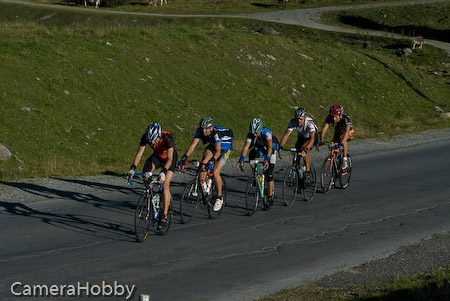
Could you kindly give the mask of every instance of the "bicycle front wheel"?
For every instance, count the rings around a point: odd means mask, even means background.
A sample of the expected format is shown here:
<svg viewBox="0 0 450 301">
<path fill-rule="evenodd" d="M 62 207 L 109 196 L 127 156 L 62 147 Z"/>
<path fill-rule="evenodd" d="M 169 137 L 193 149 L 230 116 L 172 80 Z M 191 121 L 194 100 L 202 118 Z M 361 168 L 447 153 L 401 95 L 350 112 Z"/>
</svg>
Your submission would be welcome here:
<svg viewBox="0 0 450 301">
<path fill-rule="evenodd" d="M 299 186 L 299 178 L 297 170 L 293 165 L 286 170 L 284 177 L 283 184 L 283 198 L 285 205 L 289 206 L 293 204 L 296 198 L 298 192 Z"/>
<path fill-rule="evenodd" d="M 311 163 L 310 166 L 310 173 L 311 177 L 310 180 L 305 180 L 303 192 L 303 195 L 306 201 L 310 201 L 314 198 L 318 184 L 317 182 L 316 171 L 313 165 Z"/>
<path fill-rule="evenodd" d="M 184 189 L 181 199 L 180 204 L 180 215 L 182 223 L 186 224 L 190 222 L 192 218 L 195 214 L 199 203 L 199 194 L 201 194 L 199 186 L 197 180 L 192 180 Z"/>
<path fill-rule="evenodd" d="M 207 208 L 208 210 L 208 214 L 211 219 L 215 219 L 218 218 L 222 211 L 225 206 L 226 200 L 226 198 L 227 188 L 225 179 L 222 176 L 222 195 L 223 203 L 220 209 L 216 211 L 214 209 L 214 205 L 217 199 L 213 197 L 213 195 L 216 190 L 216 183 L 214 179 L 214 181 L 211 190 L 212 193 L 210 195 L 206 196 L 204 196 L 208 198 L 208 204 Z"/>
<path fill-rule="evenodd" d="M 324 161 L 322 166 L 321 173 L 321 183 L 322 191 L 325 193 L 329 192 L 333 184 L 334 176 L 334 172 L 333 161 L 331 157 L 327 157 Z"/>
<path fill-rule="evenodd" d="M 143 242 L 147 238 L 152 218 L 151 210 L 152 210 L 151 206 L 151 202 L 147 195 L 142 195 L 138 201 L 137 206 L 135 212 L 135 224 L 134 222 L 136 240 L 139 242 Z"/>
<path fill-rule="evenodd" d="M 341 186 L 342 190 L 343 189 L 347 188 L 350 182 L 352 167 L 352 163 L 351 158 L 349 154 L 347 154 L 348 166 L 346 170 L 344 172 L 340 171 L 340 175 L 339 179 Z"/>
<path fill-rule="evenodd" d="M 251 176 L 248 181 L 246 191 L 246 206 L 247 214 L 250 216 L 254 215 L 257 209 L 259 200 L 259 189 L 256 180 L 254 176 Z"/>
</svg>

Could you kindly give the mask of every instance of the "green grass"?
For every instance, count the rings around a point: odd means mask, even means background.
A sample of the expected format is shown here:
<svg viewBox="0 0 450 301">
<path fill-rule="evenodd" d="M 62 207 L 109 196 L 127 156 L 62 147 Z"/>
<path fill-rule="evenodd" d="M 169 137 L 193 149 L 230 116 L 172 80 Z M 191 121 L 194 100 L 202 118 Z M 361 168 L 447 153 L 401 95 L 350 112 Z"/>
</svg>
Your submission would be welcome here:
<svg viewBox="0 0 450 301">
<path fill-rule="evenodd" d="M 362 10 L 337 11 L 325 14 L 322 19 L 328 23 L 333 24 L 337 24 L 355 28 L 377 30 L 396 33 L 408 36 L 416 36 L 421 35 L 428 39 L 433 39 L 448 42 L 450 42 L 450 3 L 445 3 L 427 4 L 393 7 L 377 8 Z"/>
<path fill-rule="evenodd" d="M 266 301 L 271 301 L 282 300 L 287 301 L 291 300 L 314 301 L 324 301 L 333 300 L 337 301 L 354 300 L 381 300 L 386 301 L 409 300 L 448 300 L 450 297 L 450 266 L 435 269 L 430 272 L 423 272 L 413 275 L 406 275 L 399 277 L 393 281 L 357 286 L 329 287 L 321 285 L 316 282 L 305 284 L 292 289 L 287 289 L 257 300 Z"/>
<path fill-rule="evenodd" d="M 449 67 L 449 58 L 441 51 L 428 46 L 408 57 L 396 57 L 394 48 L 402 41 L 379 38 L 372 38 L 373 52 L 364 52 L 361 46 L 367 37 L 329 33 L 291 26 L 250 20 L 211 18 L 166 18 L 133 16 L 98 15 L 90 13 L 26 7 L 0 3 L 0 95 L 1 140 L 14 155 L 9 160 L 0 162 L 0 180 L 48 176 L 67 176 L 126 171 L 135 153 L 140 136 L 151 121 L 158 121 L 173 134 L 181 155 L 189 144 L 200 119 L 208 115 L 213 116 L 219 125 L 230 127 L 236 135 L 235 150 L 241 148 L 251 117 L 258 116 L 280 138 L 296 106 L 305 105 L 320 126 L 330 105 L 340 101 L 353 119 L 358 139 L 376 136 L 381 131 L 387 136 L 450 126 L 450 122 L 438 118 L 434 106 L 450 111 L 450 105 L 447 97 L 450 93 L 449 81 L 444 72 Z M 279 31 L 279 35 L 262 35 L 251 32 L 268 24 Z"/>
</svg>

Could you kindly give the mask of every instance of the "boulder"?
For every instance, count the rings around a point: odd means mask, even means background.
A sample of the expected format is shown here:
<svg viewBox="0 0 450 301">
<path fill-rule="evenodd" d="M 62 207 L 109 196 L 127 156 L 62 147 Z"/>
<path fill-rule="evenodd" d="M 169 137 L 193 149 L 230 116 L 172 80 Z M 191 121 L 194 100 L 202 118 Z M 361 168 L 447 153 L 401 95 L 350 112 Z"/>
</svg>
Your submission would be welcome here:
<svg viewBox="0 0 450 301">
<path fill-rule="evenodd" d="M 6 146 L 1 143 L 0 144 L 0 160 L 7 160 L 10 156 L 11 158 L 11 153 L 7 148 Z"/>
</svg>

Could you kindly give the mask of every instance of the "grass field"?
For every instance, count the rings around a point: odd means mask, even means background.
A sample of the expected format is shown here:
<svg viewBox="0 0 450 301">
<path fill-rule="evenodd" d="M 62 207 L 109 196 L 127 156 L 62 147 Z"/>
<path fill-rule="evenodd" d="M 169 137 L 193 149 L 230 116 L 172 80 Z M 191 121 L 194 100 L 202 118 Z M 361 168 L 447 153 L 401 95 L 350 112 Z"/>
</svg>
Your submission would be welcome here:
<svg viewBox="0 0 450 301">
<path fill-rule="evenodd" d="M 191 140 L 200 117 L 212 115 L 219 125 L 230 127 L 236 135 L 235 149 L 241 148 L 251 117 L 258 116 L 280 138 L 296 106 L 306 106 L 319 125 L 323 122 L 330 105 L 340 101 L 353 119 L 358 139 L 377 136 L 384 137 L 433 128 L 448 127 L 450 123 L 437 117 L 434 105 L 450 111 L 448 99 L 450 88 L 447 72 L 450 60 L 442 51 L 428 46 L 407 57 L 396 57 L 395 50 L 403 42 L 386 38 L 372 38 L 373 52 L 365 52 L 361 45 L 368 37 L 328 33 L 291 26 L 248 20 L 209 18 L 153 18 L 137 16 L 118 16 L 27 7 L 0 3 L 0 66 L 3 71 L 0 75 L 0 115 L 3 122 L 0 139 L 14 155 L 9 160 L 0 162 L 0 179 L 16 179 L 25 177 L 64 176 L 126 171 L 136 150 L 139 139 L 149 122 L 156 120 L 172 133 L 182 154 Z M 252 31 L 269 24 L 281 34 L 256 34 Z"/>
</svg>

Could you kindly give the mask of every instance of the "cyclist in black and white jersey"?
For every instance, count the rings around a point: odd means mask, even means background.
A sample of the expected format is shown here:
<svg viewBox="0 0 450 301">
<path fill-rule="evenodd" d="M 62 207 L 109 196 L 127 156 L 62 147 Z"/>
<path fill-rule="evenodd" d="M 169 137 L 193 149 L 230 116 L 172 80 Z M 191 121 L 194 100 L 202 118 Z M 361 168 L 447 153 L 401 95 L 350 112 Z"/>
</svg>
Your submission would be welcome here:
<svg viewBox="0 0 450 301">
<path fill-rule="evenodd" d="M 276 162 L 276 157 L 279 147 L 279 143 L 277 139 L 268 128 L 263 127 L 263 124 L 260 118 L 254 118 L 250 124 L 245 144 L 244 144 L 238 164 L 238 168 L 242 167 L 245 157 L 249 149 L 252 148 L 249 154 L 249 159 L 253 160 L 264 156 L 264 166 L 268 184 L 268 206 L 273 206 L 273 195 L 274 181 L 273 172 Z M 253 165 L 252 168 L 256 168 Z M 269 207 L 265 208 L 269 210 Z"/>
<path fill-rule="evenodd" d="M 201 183 L 204 183 L 206 176 L 206 168 L 210 162 L 213 166 L 214 164 L 213 171 L 217 194 L 213 210 L 218 211 L 222 208 L 223 203 L 222 192 L 222 179 L 220 173 L 228 160 L 232 149 L 232 140 L 234 139 L 232 131 L 228 128 L 216 126 L 213 118 L 209 117 L 205 117 L 200 121 L 200 125 L 195 133 L 194 138 L 186 152 L 178 163 L 179 168 L 184 168 L 185 162 L 192 153 L 200 140 L 205 144 L 208 144 L 203 153 L 203 157 L 201 163 L 201 171 L 199 175 Z"/>
<path fill-rule="evenodd" d="M 311 179 L 310 166 L 310 157 L 309 152 L 317 143 L 318 137 L 317 133 L 318 129 L 313 119 L 307 116 L 307 111 L 305 107 L 298 107 L 294 113 L 294 118 L 290 120 L 285 133 L 281 140 L 280 149 L 285 145 L 290 135 L 294 130 L 298 132 L 297 141 L 295 147 L 297 150 L 299 156 L 305 157 L 306 167 L 306 171 L 305 176 L 307 181 Z"/>
</svg>

